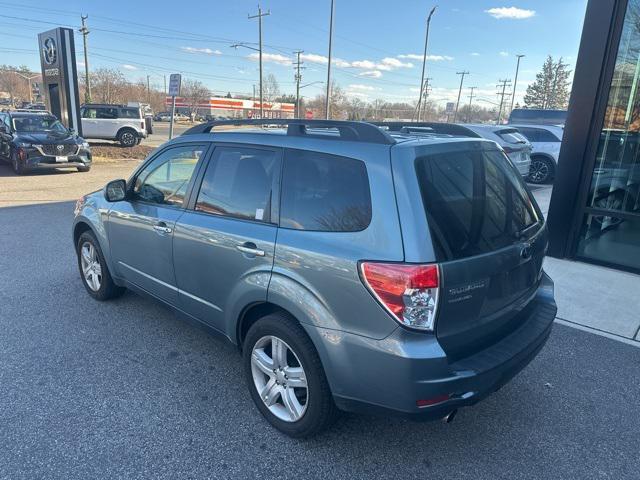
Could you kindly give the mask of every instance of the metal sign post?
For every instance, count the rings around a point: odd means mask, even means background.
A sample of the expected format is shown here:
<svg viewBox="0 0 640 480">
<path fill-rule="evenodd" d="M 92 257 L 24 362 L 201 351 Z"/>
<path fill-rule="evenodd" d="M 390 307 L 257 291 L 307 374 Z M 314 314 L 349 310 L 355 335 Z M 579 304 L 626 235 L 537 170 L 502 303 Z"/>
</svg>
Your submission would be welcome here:
<svg viewBox="0 0 640 480">
<path fill-rule="evenodd" d="M 169 134 L 169 140 L 171 140 L 173 136 L 174 119 L 175 115 L 176 97 L 180 95 L 181 85 L 181 74 L 171 74 L 170 76 L 169 89 L 168 93 L 172 98 L 172 103 L 170 123 Z"/>
</svg>

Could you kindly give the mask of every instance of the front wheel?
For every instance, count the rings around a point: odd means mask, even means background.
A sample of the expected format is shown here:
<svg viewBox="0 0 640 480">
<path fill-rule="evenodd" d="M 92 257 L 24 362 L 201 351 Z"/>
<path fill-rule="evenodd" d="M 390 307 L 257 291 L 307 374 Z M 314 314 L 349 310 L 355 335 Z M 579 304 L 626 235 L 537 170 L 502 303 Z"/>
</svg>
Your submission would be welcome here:
<svg viewBox="0 0 640 480">
<path fill-rule="evenodd" d="M 13 152 L 11 156 L 11 161 L 14 172 L 18 175 L 23 175 L 26 171 L 24 166 L 21 162 L 16 152 Z"/>
<path fill-rule="evenodd" d="M 337 417 L 337 410 L 318 355 L 313 344 L 300 325 L 291 317 L 282 313 L 275 313 L 262 318 L 252 325 L 248 332 L 243 345 L 243 359 L 245 375 L 251 395 L 257 407 L 265 418 L 280 431 L 294 438 L 308 437 L 317 434 L 329 426 Z"/>
<path fill-rule="evenodd" d="M 77 250 L 78 264 L 82 281 L 88 293 L 96 300 L 103 301 L 118 297 L 124 293 L 125 289 L 116 285 L 113 281 L 99 244 L 94 235 L 91 231 L 86 231 L 80 235 L 77 245 Z"/>
</svg>

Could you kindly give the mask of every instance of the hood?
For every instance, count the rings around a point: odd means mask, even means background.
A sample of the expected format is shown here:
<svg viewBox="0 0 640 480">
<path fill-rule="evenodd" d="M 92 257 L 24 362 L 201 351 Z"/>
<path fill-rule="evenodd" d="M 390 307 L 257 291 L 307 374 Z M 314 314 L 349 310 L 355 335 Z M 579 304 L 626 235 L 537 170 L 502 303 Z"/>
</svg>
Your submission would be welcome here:
<svg viewBox="0 0 640 480">
<path fill-rule="evenodd" d="M 45 144 L 79 144 L 79 139 L 76 135 L 66 132 L 42 131 L 44 132 L 16 132 L 15 136 L 15 140 L 19 142 L 38 144 L 40 145 Z"/>
</svg>

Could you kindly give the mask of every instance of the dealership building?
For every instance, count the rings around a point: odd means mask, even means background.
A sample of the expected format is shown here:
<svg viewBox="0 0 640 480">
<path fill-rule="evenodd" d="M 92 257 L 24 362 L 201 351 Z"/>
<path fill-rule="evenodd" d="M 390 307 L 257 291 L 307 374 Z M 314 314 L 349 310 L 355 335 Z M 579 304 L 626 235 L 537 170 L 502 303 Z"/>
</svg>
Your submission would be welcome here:
<svg viewBox="0 0 640 480">
<path fill-rule="evenodd" d="M 209 115 L 233 118 L 258 118 L 260 115 L 260 102 L 258 101 L 221 97 L 210 97 L 210 98 L 199 101 L 198 106 L 197 113 L 204 116 Z M 295 103 L 264 102 L 263 106 L 264 118 L 293 118 L 295 113 Z M 187 98 L 176 97 L 176 110 L 180 113 L 189 115 L 191 108 L 191 104 Z M 165 102 L 169 110 L 172 104 L 172 97 L 167 97 Z"/>
<path fill-rule="evenodd" d="M 629 271 L 640 274 L 640 0 L 589 0 L 587 8 L 578 58 L 576 64 L 570 104 L 548 217 L 550 240 L 549 255 L 561 258 L 570 258 Z"/>
</svg>

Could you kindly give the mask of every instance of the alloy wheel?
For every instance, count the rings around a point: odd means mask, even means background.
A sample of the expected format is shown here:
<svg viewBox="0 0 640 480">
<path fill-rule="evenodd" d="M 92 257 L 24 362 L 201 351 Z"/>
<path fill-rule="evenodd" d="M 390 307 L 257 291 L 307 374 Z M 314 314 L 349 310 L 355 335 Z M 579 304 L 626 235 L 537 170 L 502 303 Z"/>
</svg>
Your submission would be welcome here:
<svg viewBox="0 0 640 480">
<path fill-rule="evenodd" d="M 81 247 L 80 253 L 81 255 L 81 265 L 84 278 L 86 283 L 92 291 L 96 292 L 100 289 L 102 282 L 102 269 L 96 249 L 91 242 L 84 242 Z"/>
<path fill-rule="evenodd" d="M 529 176 L 531 181 L 535 183 L 542 183 L 546 181 L 549 176 L 549 167 L 547 163 L 543 161 L 539 160 L 533 160 L 531 163 Z"/>
<path fill-rule="evenodd" d="M 252 350 L 251 359 L 251 368 L 254 385 L 262 401 L 272 414 L 281 420 L 288 422 L 294 422 L 300 420 L 306 411 L 308 403 L 308 391 L 306 374 L 298 357 L 288 344 L 276 336 L 264 336 L 257 341 Z"/>
</svg>

